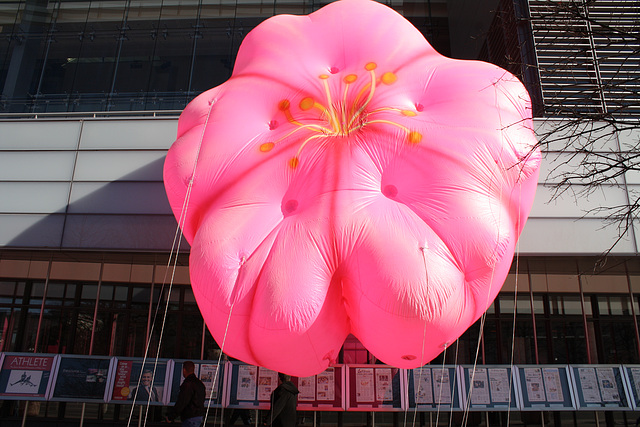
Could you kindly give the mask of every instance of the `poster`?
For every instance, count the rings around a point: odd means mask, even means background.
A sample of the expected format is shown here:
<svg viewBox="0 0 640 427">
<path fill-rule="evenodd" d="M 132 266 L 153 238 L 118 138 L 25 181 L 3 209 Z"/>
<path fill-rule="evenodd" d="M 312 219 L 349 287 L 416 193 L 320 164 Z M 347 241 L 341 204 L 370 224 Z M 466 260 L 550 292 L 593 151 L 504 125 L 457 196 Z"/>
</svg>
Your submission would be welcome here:
<svg viewBox="0 0 640 427">
<path fill-rule="evenodd" d="M 257 370 L 257 366 L 247 365 L 239 365 L 238 368 L 237 401 L 256 401 Z"/>
<path fill-rule="evenodd" d="M 491 398 L 494 403 L 510 403 L 510 394 L 512 387 L 510 380 L 509 372 L 507 368 L 489 368 L 488 371 L 489 381 L 491 394 Z"/>
<path fill-rule="evenodd" d="M 317 397 L 318 401 L 335 401 L 335 389 L 336 385 L 335 372 L 335 368 L 327 368 L 325 371 L 317 375 L 316 379 L 317 383 Z"/>
<path fill-rule="evenodd" d="M 541 369 L 539 368 L 525 368 L 524 371 L 527 395 L 528 400 L 531 402 L 545 402 L 546 398 L 544 386 Z"/>
<path fill-rule="evenodd" d="M 595 368 L 578 368 L 579 382 L 583 397 L 583 401 L 586 403 L 599 403 L 602 401 L 601 398 L 598 385 L 598 381 L 596 375 Z"/>
<path fill-rule="evenodd" d="M 86 401 L 93 400 L 105 401 L 108 371 L 111 361 L 109 358 L 105 359 L 72 357 L 62 356 L 56 376 L 53 394 L 53 399 L 74 399 Z"/>
<path fill-rule="evenodd" d="M 484 368 L 477 368 L 474 370 L 469 371 L 469 380 L 471 384 L 470 396 L 472 405 L 487 405 L 491 403 L 488 380 L 487 370 Z"/>
<path fill-rule="evenodd" d="M 452 404 L 452 394 L 450 380 L 449 369 L 445 368 L 434 368 L 432 371 L 434 395 L 434 399 L 436 404 Z"/>
<path fill-rule="evenodd" d="M 431 368 L 417 368 L 413 370 L 414 388 L 415 398 L 417 404 L 433 404 L 433 396 L 431 372 Z"/>
<path fill-rule="evenodd" d="M 266 368 L 260 367 L 258 371 L 259 372 L 258 379 L 258 401 L 270 401 L 270 397 L 272 392 L 277 388 L 278 384 L 278 372 L 270 370 Z"/>
<path fill-rule="evenodd" d="M 640 368 L 634 367 L 636 368 L 630 368 L 630 373 L 634 387 L 635 391 L 635 394 L 636 398 L 640 398 Z"/>
<path fill-rule="evenodd" d="M 298 400 L 303 402 L 308 401 L 316 401 L 316 376 L 311 376 L 309 377 L 302 377 L 298 378 L 298 383 L 297 387 L 299 391 Z"/>
<path fill-rule="evenodd" d="M 218 364 L 202 364 L 200 365 L 195 365 L 199 367 L 199 371 L 197 374 L 200 380 L 204 383 L 206 390 L 206 398 L 212 401 L 217 401 L 219 394 L 219 390 L 220 378 L 222 375 L 222 369 L 218 369 Z"/>
<path fill-rule="evenodd" d="M 118 360 L 116 367 L 113 390 L 111 400 L 117 402 L 126 402 L 135 400 L 136 403 L 162 404 L 165 385 L 165 381 L 167 364 L 165 360 L 156 364 L 152 359 L 143 365 L 143 361 L 129 360 Z"/>
<path fill-rule="evenodd" d="M 613 368 L 609 367 L 596 368 L 596 372 L 600 389 L 601 396 L 603 402 L 619 402 L 621 401 Z"/>
<path fill-rule="evenodd" d="M 4 359 L 0 376 L 0 396 L 13 397 L 25 397 L 34 398 L 37 400 L 44 400 L 47 390 L 50 377 L 54 364 L 54 356 L 22 355 L 13 355 L 7 354 Z"/>
<path fill-rule="evenodd" d="M 391 369 L 384 368 L 376 369 L 375 374 L 376 400 L 381 402 L 393 400 L 392 377 L 392 373 Z"/>
<path fill-rule="evenodd" d="M 356 402 L 373 402 L 375 397 L 374 378 L 374 368 L 356 368 Z"/>
<path fill-rule="evenodd" d="M 559 368 L 543 368 L 542 370 L 544 385 L 546 392 L 546 400 L 549 402 L 564 402 L 564 397 L 560 375 Z"/>
</svg>

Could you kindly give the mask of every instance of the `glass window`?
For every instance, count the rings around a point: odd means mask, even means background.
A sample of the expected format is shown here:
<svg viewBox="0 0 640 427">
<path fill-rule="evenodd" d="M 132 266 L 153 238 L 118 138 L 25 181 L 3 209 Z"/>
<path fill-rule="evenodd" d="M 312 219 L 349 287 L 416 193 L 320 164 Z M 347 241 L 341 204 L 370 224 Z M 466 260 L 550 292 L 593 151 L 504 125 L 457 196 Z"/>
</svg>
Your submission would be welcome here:
<svg viewBox="0 0 640 427">
<path fill-rule="evenodd" d="M 65 284 L 63 283 L 57 283 L 51 282 L 48 284 L 47 293 L 47 304 L 49 303 L 49 299 L 52 298 L 60 299 L 64 298 L 65 292 Z"/>
<path fill-rule="evenodd" d="M 0 281 L 0 295 L 13 297 L 15 290 L 16 282 L 10 281 Z"/>
<path fill-rule="evenodd" d="M 119 286 L 115 286 L 114 296 L 114 300 L 117 301 L 125 301 L 127 300 L 129 288 L 128 285 L 117 285 Z"/>
<path fill-rule="evenodd" d="M 98 292 L 98 284 L 84 284 L 82 286 L 81 297 L 83 305 L 90 304 L 95 304 L 97 298 Z"/>
</svg>

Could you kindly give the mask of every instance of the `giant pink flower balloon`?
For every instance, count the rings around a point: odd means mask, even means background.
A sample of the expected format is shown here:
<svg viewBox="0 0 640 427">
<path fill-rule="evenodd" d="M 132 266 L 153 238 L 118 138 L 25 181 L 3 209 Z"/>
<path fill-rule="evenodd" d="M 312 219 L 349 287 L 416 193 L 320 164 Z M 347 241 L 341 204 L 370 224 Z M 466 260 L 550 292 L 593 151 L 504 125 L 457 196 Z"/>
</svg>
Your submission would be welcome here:
<svg viewBox="0 0 640 427">
<path fill-rule="evenodd" d="M 367 0 L 341 0 L 307 16 L 275 16 L 249 32 L 239 51 L 232 78 L 199 96 L 185 109 L 179 120 L 178 139 L 168 153 L 165 165 L 165 183 L 170 202 L 191 247 L 190 268 L 193 290 L 208 327 L 226 353 L 250 363 L 301 376 L 318 373 L 335 361 L 346 336 L 352 332 L 380 361 L 406 369 L 427 363 L 464 332 L 490 306 L 509 270 L 517 239 L 532 205 L 540 157 L 533 133 L 529 97 L 520 82 L 504 70 L 483 62 L 453 60 L 439 55 L 410 23 L 386 6 Z"/>
</svg>

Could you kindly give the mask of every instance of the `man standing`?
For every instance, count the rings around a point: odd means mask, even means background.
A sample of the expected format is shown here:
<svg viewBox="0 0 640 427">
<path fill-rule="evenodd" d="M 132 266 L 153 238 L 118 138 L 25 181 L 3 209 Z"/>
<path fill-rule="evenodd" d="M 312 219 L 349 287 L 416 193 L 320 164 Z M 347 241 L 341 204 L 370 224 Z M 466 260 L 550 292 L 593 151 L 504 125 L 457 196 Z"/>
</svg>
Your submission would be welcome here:
<svg viewBox="0 0 640 427">
<path fill-rule="evenodd" d="M 166 418 L 169 423 L 180 415 L 183 427 L 199 427 L 202 423 L 205 412 L 204 402 L 206 393 L 204 384 L 194 375 L 195 366 L 192 361 L 185 361 L 183 364 L 183 375 L 185 378 L 180 387 L 179 395 L 175 404 L 169 411 Z"/>
<path fill-rule="evenodd" d="M 279 383 L 278 387 L 271 393 L 271 408 L 269 420 L 270 426 L 275 427 L 295 427 L 297 422 L 297 415 L 296 411 L 298 390 L 295 385 L 291 382 L 291 376 L 280 373 L 278 375 Z"/>
</svg>

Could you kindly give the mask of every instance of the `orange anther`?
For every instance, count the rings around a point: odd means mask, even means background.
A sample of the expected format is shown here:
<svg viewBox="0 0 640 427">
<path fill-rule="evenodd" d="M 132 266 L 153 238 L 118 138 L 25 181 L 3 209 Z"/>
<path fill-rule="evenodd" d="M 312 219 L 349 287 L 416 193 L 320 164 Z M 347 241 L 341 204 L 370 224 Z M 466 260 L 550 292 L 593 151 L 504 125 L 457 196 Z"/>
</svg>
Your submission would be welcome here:
<svg viewBox="0 0 640 427">
<path fill-rule="evenodd" d="M 357 79 L 357 75 L 353 74 L 349 74 L 344 78 L 344 82 L 348 84 L 355 82 Z"/>
<path fill-rule="evenodd" d="M 373 62 L 372 62 L 365 64 L 365 68 L 367 71 L 371 71 L 377 68 L 377 64 Z"/>
<path fill-rule="evenodd" d="M 290 102 L 286 99 L 279 102 L 278 108 L 282 111 L 288 110 L 290 107 Z"/>
<path fill-rule="evenodd" d="M 299 105 L 300 109 L 304 110 L 308 110 L 312 108 L 314 105 L 314 99 L 310 97 L 304 97 L 306 98 L 302 99 Z"/>
<path fill-rule="evenodd" d="M 299 159 L 296 157 L 294 157 L 289 160 L 289 166 L 293 169 L 297 168 L 297 167 L 299 164 Z"/>
<path fill-rule="evenodd" d="M 419 133 L 414 131 L 410 131 L 408 135 L 408 139 L 409 143 L 413 144 L 417 144 L 421 142 L 422 138 L 422 134 Z"/>
<path fill-rule="evenodd" d="M 391 72 L 387 72 L 383 74 L 382 79 L 382 83 L 387 85 L 391 85 L 392 84 L 397 80 L 397 76 L 393 73 Z"/>
<path fill-rule="evenodd" d="M 267 152 L 273 149 L 275 145 L 273 142 L 269 142 L 261 144 L 259 148 L 261 152 Z"/>
</svg>

